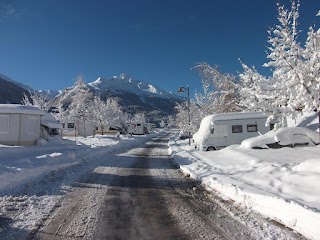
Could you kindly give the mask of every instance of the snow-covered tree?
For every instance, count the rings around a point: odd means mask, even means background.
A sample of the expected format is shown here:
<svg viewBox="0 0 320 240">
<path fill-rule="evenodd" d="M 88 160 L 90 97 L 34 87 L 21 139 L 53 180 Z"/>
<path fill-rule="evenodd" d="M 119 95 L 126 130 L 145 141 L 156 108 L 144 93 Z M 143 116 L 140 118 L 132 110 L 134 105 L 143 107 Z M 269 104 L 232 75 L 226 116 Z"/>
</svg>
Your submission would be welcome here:
<svg viewBox="0 0 320 240">
<path fill-rule="evenodd" d="M 132 121 L 139 122 L 146 122 L 146 118 L 145 113 L 141 112 L 139 113 L 134 114 L 133 119 L 132 117 Z"/>
<path fill-rule="evenodd" d="M 170 127 L 176 127 L 176 121 L 174 116 L 170 115 L 169 114 L 167 121 L 167 126 Z"/>
<path fill-rule="evenodd" d="M 319 104 L 320 92 L 320 28 L 316 29 L 314 27 L 310 27 L 309 30 L 308 35 L 303 53 L 304 60 L 304 64 L 299 66 L 301 77 L 304 82 L 298 98 L 303 98 L 308 101 L 302 102 L 305 111 L 309 112 L 316 109 L 320 112 L 320 102 Z"/>
<path fill-rule="evenodd" d="M 104 134 L 104 130 L 105 128 L 109 123 L 107 113 L 108 115 L 108 107 L 106 102 L 102 100 L 101 100 L 100 96 L 95 96 L 92 102 L 91 109 L 91 116 L 90 120 L 96 125 L 94 126 L 100 127 L 102 132 L 102 136 Z"/>
<path fill-rule="evenodd" d="M 298 39 L 300 31 L 298 28 L 298 22 L 300 3 L 292 1 L 290 10 L 285 9 L 284 6 L 278 5 L 278 18 L 279 23 L 269 30 L 269 52 L 267 57 L 270 61 L 263 65 L 271 70 L 272 76 L 268 78 L 261 76 L 254 68 L 250 68 L 243 63 L 244 72 L 240 76 L 242 89 L 240 90 L 241 96 L 240 105 L 248 105 L 251 110 L 269 110 L 272 114 L 270 119 L 276 119 L 280 120 L 282 126 L 286 126 L 287 115 L 296 119 L 299 112 L 309 112 L 319 108 L 319 36 L 320 32 L 312 27 L 309 29 L 307 41 L 304 47 L 299 43 Z"/>
<path fill-rule="evenodd" d="M 166 125 L 166 121 L 165 123 L 164 119 L 161 119 L 160 124 L 159 124 L 161 128 L 164 128 Z"/>
<path fill-rule="evenodd" d="M 238 85 L 234 76 L 229 74 L 224 74 L 219 71 L 217 66 L 213 68 L 208 63 L 199 63 L 193 68 L 198 71 L 201 78 L 203 93 L 196 92 L 194 99 L 190 99 L 189 109 L 187 101 L 176 105 L 176 121 L 177 125 L 182 131 L 194 133 L 198 130 L 202 118 L 208 115 L 216 113 L 239 111 L 240 109 L 238 105 L 239 100 Z M 189 121 L 189 113 L 190 115 L 190 124 Z"/>
<path fill-rule="evenodd" d="M 199 73 L 201 77 L 202 83 L 204 90 L 204 95 L 199 95 L 197 96 L 199 103 L 202 96 L 204 102 L 203 106 L 206 106 L 207 111 L 212 111 L 211 114 L 215 112 L 219 113 L 239 111 L 240 110 L 238 106 L 239 97 L 238 90 L 237 91 L 238 86 L 235 76 L 229 74 L 225 74 L 220 72 L 217 66 L 213 67 L 204 62 L 198 64 L 194 67 Z"/>
<path fill-rule="evenodd" d="M 30 97 L 29 97 L 24 93 L 23 99 L 22 102 L 23 105 L 32 106 L 39 108 L 39 109 L 47 112 L 50 108 L 52 105 L 51 101 L 46 97 L 48 96 L 43 96 L 42 93 L 36 92 L 37 91 L 31 92 L 29 89 L 29 93 Z"/>
<path fill-rule="evenodd" d="M 106 111 L 105 115 L 109 125 L 118 126 L 123 126 L 123 121 L 122 119 L 124 115 L 121 109 L 117 100 L 112 98 L 108 98 L 106 101 Z"/>
<path fill-rule="evenodd" d="M 250 111 L 267 111 L 272 112 L 272 106 L 273 100 L 272 96 L 273 86 L 273 79 L 265 77 L 258 73 L 255 67 L 250 68 L 245 64 L 240 61 L 245 72 L 239 74 L 240 80 L 240 88 L 239 86 L 240 100 L 239 105 L 242 109 Z"/>
<path fill-rule="evenodd" d="M 54 107 L 53 111 L 53 115 L 56 119 L 57 120 L 60 122 L 62 122 L 67 116 L 67 112 L 62 101 L 59 101 L 57 105 Z"/>
<path fill-rule="evenodd" d="M 124 126 L 126 124 L 124 123 L 131 122 L 132 122 L 132 115 L 126 112 L 122 112 L 122 113 L 120 117 L 121 122 Z"/>
<path fill-rule="evenodd" d="M 269 53 L 267 58 L 271 60 L 263 65 L 272 70 L 273 74 L 272 78 L 274 79 L 273 104 L 273 113 L 281 113 L 283 121 L 282 125 L 286 126 L 286 117 L 302 107 L 297 97 L 300 87 L 304 85 L 298 69 L 301 64 L 303 64 L 302 53 L 302 49 L 298 40 L 298 35 L 300 32 L 297 27 L 298 23 L 299 11 L 300 3 L 296 4 L 295 1 L 292 1 L 291 10 L 289 11 L 282 6 L 278 5 L 278 16 L 277 18 L 279 22 L 276 26 L 268 31 L 269 35 Z"/>
<path fill-rule="evenodd" d="M 178 103 L 175 108 L 177 113 L 176 116 L 176 121 L 177 127 L 181 130 L 185 132 L 189 132 L 189 130 L 191 134 L 195 133 L 198 129 L 200 125 L 201 119 L 204 117 L 199 106 L 194 101 L 190 101 L 190 112 L 188 109 L 188 103 L 186 102 Z M 189 113 L 190 115 L 190 124 L 189 121 Z"/>
<path fill-rule="evenodd" d="M 92 94 L 84 82 L 83 76 L 79 75 L 76 80 L 73 90 L 73 94 L 71 103 L 69 107 L 69 114 L 73 119 L 83 121 L 84 131 L 84 137 L 86 137 L 86 132 L 85 123 L 90 120 L 91 116 L 91 109 L 90 105 L 92 104 L 91 98 L 92 100 Z"/>
</svg>

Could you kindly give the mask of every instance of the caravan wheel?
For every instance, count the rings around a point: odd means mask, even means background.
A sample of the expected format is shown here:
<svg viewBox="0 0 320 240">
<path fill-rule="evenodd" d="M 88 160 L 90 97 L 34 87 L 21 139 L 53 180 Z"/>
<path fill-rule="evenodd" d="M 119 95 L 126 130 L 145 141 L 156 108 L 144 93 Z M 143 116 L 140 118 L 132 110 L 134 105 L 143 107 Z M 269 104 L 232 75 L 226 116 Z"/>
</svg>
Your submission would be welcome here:
<svg viewBox="0 0 320 240">
<path fill-rule="evenodd" d="M 212 146 L 211 146 L 207 148 L 207 151 L 212 151 L 216 150 L 216 148 Z"/>
</svg>

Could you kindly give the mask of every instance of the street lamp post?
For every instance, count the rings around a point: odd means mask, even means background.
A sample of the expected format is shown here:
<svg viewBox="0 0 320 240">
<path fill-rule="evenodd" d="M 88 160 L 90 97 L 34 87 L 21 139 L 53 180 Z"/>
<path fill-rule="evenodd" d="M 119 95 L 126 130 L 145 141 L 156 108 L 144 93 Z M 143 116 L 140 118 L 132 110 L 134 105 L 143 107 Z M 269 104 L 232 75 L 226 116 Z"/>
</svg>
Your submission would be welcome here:
<svg viewBox="0 0 320 240">
<path fill-rule="evenodd" d="M 187 91 L 188 100 L 187 104 L 188 114 L 188 123 L 189 121 L 188 133 L 189 145 L 191 145 L 190 129 L 191 124 L 190 115 L 190 96 L 189 85 L 187 85 L 187 87 L 180 86 L 178 90 L 179 93 L 185 92 Z"/>
</svg>

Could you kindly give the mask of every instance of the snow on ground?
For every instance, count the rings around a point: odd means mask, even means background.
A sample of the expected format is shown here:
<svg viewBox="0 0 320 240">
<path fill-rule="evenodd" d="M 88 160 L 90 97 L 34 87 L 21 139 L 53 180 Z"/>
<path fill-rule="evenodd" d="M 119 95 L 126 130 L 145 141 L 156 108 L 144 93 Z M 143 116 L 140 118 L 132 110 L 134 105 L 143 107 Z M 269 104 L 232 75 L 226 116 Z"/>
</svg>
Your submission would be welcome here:
<svg viewBox="0 0 320 240">
<path fill-rule="evenodd" d="M 85 173 L 95 168 L 104 158 L 108 152 L 120 151 L 142 141 L 147 137 L 150 138 L 155 135 L 152 134 L 148 136 L 132 137 L 100 136 L 83 138 L 78 136 L 76 139 L 73 137 L 66 138 L 54 137 L 44 146 L 30 146 L 26 147 L 16 146 L 8 146 L 0 145 L 0 236 L 10 237 L 12 231 L 14 237 L 19 236 L 28 236 L 28 233 L 37 229 L 43 220 L 45 220 L 59 203 L 65 192 L 69 191 L 71 183 L 79 178 Z"/>
<path fill-rule="evenodd" d="M 266 217 L 277 221 L 291 228 L 310 239 L 320 239 L 320 150 L 320 146 L 273 149 L 251 149 L 245 148 L 239 145 L 234 145 L 218 151 L 206 152 L 194 150 L 194 146 L 188 146 L 188 140 L 179 140 L 175 138 L 170 141 L 171 150 L 175 161 L 179 164 L 181 169 L 192 177 L 199 180 L 209 189 L 219 193 L 222 197 L 230 199 L 236 202 L 243 207 L 259 212 Z"/>
<path fill-rule="evenodd" d="M 176 137 L 171 140 L 169 145 L 174 159 L 185 173 L 199 180 L 209 189 L 218 193 L 221 197 L 231 199 L 245 208 L 254 210 L 271 219 L 278 221 L 311 239 L 320 239 L 320 175 L 320 146 L 273 149 L 249 149 L 239 145 L 234 145 L 218 151 L 209 152 L 195 151 L 193 146 L 188 146 L 188 140 L 180 140 Z M 99 165 L 99 161 L 104 161 L 104 156 L 109 152 L 116 152 L 128 148 L 155 135 L 152 134 L 148 136 L 115 138 L 115 136 L 102 136 L 83 138 L 53 138 L 44 146 L 37 146 L 25 147 L 0 145 L 0 237 L 8 231 L 16 232 L 21 230 L 21 235 L 27 236 L 26 232 L 36 230 L 41 223 L 59 203 L 64 194 L 69 191 L 71 183 L 87 172 L 92 170 Z"/>
</svg>

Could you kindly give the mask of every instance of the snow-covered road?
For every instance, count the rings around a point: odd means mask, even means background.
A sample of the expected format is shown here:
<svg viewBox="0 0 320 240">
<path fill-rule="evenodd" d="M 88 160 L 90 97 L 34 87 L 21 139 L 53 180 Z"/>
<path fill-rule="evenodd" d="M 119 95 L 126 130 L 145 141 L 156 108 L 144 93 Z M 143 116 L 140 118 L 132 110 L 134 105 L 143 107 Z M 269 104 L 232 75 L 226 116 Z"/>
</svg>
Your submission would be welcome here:
<svg viewBox="0 0 320 240">
<path fill-rule="evenodd" d="M 2 146 L 0 154 L 0 239 L 110 239 L 114 238 L 125 239 L 166 239 L 170 238 L 181 239 L 294 239 L 302 239 L 291 231 L 258 216 L 216 193 L 205 191 L 201 185 L 183 174 L 176 162 L 177 155 L 171 154 L 173 146 L 169 147 L 169 138 L 175 135 L 175 131 L 164 131 L 159 134 L 155 133 L 149 135 L 129 137 L 102 136 L 72 139 L 53 139 L 47 146 L 35 147 L 12 147 Z M 191 162 L 187 157 L 179 160 L 180 167 Z"/>
<path fill-rule="evenodd" d="M 293 233 L 245 213 L 237 210 L 237 215 L 231 214 L 232 208 L 229 204 L 218 198 L 214 194 L 204 191 L 197 182 L 182 176 L 180 171 L 175 167 L 169 154 L 168 145 L 170 133 L 163 133 L 162 135 L 148 140 L 144 143 L 117 153 L 100 154 L 100 164 L 82 178 L 77 181 L 61 205 L 49 219 L 35 237 L 37 239 L 266 239 L 281 238 L 285 235 L 285 239 L 293 239 L 297 237 Z M 255 221 L 255 226 L 249 226 L 244 223 L 240 216 L 245 216 L 251 223 Z"/>
</svg>

